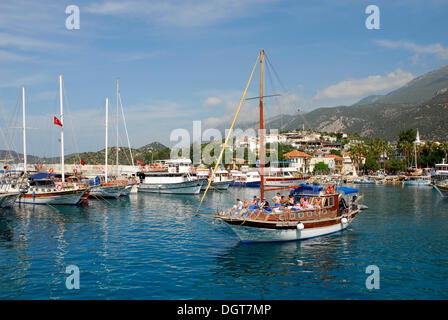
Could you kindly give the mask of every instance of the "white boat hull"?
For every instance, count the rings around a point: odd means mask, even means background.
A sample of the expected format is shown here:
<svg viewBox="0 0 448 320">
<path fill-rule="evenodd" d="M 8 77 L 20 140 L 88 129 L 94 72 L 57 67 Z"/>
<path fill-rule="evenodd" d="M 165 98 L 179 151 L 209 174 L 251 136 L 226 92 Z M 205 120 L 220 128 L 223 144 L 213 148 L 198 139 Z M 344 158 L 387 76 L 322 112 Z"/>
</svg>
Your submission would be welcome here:
<svg viewBox="0 0 448 320">
<path fill-rule="evenodd" d="M 79 190 L 69 191 L 70 192 L 64 191 L 42 194 L 36 193 L 33 197 L 33 192 L 29 191 L 27 193 L 23 194 L 17 198 L 17 203 L 32 204 L 40 204 L 63 205 L 76 205 L 80 202 L 82 197 L 87 191 L 87 189 L 77 189 Z"/>
<path fill-rule="evenodd" d="M 254 242 L 271 242 L 292 241 L 303 240 L 328 235 L 346 229 L 352 221 L 350 220 L 346 223 L 339 223 L 329 226 L 313 228 L 306 228 L 301 230 L 295 229 L 269 229 L 265 228 L 249 227 L 242 225 L 229 225 L 239 238 L 240 238 L 241 242 L 247 243 Z"/>
<path fill-rule="evenodd" d="M 192 181 L 188 181 L 176 183 L 155 184 L 141 183 L 138 187 L 138 191 L 141 192 L 162 193 L 163 194 L 199 194 L 201 187 L 202 183 L 197 180 Z"/>
<path fill-rule="evenodd" d="M 124 189 L 124 186 L 119 185 L 117 186 L 110 186 L 100 187 L 102 186 L 94 187 L 91 191 L 89 197 L 94 198 L 116 198 L 120 197 L 121 193 Z"/>
<path fill-rule="evenodd" d="M 302 179 L 297 179 L 293 178 L 289 179 L 279 179 L 265 178 L 265 184 L 263 185 L 270 187 L 280 187 L 285 186 L 298 185 L 306 183 L 306 180 Z"/>
<path fill-rule="evenodd" d="M 121 189 L 120 196 L 129 196 L 133 189 L 135 185 L 136 184 L 130 184 L 126 185 L 122 190 Z"/>
<path fill-rule="evenodd" d="M 232 181 L 213 181 L 210 187 L 211 190 L 228 190 L 229 187 Z M 208 184 L 208 180 L 204 180 L 202 184 L 201 191 L 207 190 L 206 189 Z"/>
</svg>

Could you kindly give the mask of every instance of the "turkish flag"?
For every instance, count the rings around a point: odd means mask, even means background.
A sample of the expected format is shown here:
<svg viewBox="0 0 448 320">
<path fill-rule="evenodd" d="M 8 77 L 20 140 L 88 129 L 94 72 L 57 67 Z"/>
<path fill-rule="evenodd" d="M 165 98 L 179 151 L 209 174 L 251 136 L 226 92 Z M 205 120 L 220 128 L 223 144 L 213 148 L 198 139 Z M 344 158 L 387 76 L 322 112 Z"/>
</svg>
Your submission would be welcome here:
<svg viewBox="0 0 448 320">
<path fill-rule="evenodd" d="M 80 163 L 82 166 L 86 165 L 86 162 L 82 160 L 81 159 Z"/>
<path fill-rule="evenodd" d="M 63 125 L 61 121 L 55 116 L 54 117 L 54 124 L 57 125 L 61 126 L 62 128 Z"/>
<path fill-rule="evenodd" d="M 137 160 L 138 161 L 136 161 L 138 165 L 145 166 L 145 164 Z"/>
</svg>

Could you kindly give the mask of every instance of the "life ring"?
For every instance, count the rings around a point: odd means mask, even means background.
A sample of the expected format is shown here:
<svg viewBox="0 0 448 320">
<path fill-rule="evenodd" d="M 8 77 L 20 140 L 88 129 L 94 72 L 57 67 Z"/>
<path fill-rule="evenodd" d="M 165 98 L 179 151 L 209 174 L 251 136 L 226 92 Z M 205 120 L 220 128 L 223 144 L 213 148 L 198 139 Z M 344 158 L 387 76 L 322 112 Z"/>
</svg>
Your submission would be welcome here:
<svg viewBox="0 0 448 320">
<path fill-rule="evenodd" d="M 328 185 L 325 189 L 325 193 L 328 194 L 333 194 L 335 191 L 335 186 L 334 184 L 332 185 Z"/>
<path fill-rule="evenodd" d="M 57 187 L 57 190 L 60 191 L 62 190 L 62 185 L 59 184 Z"/>
<path fill-rule="evenodd" d="M 9 170 L 9 165 L 6 165 L 5 168 L 5 170 Z"/>
<path fill-rule="evenodd" d="M 78 173 L 76 172 L 78 172 L 76 168 L 73 168 L 73 173 L 76 174 Z"/>
<path fill-rule="evenodd" d="M 50 174 L 54 173 L 54 169 L 52 168 L 50 168 L 49 171 Z"/>
</svg>

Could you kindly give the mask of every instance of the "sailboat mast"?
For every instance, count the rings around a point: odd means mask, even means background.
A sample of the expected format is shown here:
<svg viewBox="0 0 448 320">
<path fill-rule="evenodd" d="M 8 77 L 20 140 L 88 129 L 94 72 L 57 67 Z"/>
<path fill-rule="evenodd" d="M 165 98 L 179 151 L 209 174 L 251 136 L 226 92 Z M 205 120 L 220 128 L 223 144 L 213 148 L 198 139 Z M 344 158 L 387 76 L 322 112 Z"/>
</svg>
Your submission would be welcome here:
<svg viewBox="0 0 448 320">
<path fill-rule="evenodd" d="M 105 135 L 105 181 L 107 184 L 108 180 L 108 110 L 109 100 L 110 99 L 106 98 L 106 106 L 105 125 L 106 130 Z"/>
<path fill-rule="evenodd" d="M 60 112 L 61 132 L 60 136 L 61 144 L 61 168 L 62 182 L 65 182 L 64 161 L 64 135 L 63 128 L 64 124 L 63 109 L 63 103 L 62 82 L 62 76 L 60 73 L 59 78 L 59 92 L 60 108 Z"/>
<path fill-rule="evenodd" d="M 118 100 L 119 96 L 119 81 L 118 78 L 116 82 L 117 86 L 116 93 L 117 94 L 116 103 L 116 175 L 118 180 L 118 174 L 119 156 L 118 135 L 118 124 L 119 126 L 118 120 L 119 104 Z"/>
<path fill-rule="evenodd" d="M 22 118 L 23 142 L 23 156 L 24 170 L 24 174 L 28 173 L 27 172 L 27 160 L 26 141 L 26 129 L 25 102 L 25 89 L 23 85 L 22 87 Z"/>
<path fill-rule="evenodd" d="M 419 132 L 417 128 L 416 139 L 414 142 L 414 146 L 415 162 L 415 167 L 417 170 L 417 144 L 420 143 Z"/>
<path fill-rule="evenodd" d="M 263 107 L 263 83 L 264 61 L 264 50 L 261 50 L 260 53 L 260 103 L 259 101 L 260 107 L 260 162 L 260 187 L 261 199 L 263 202 L 264 196 L 264 130 Z"/>
</svg>

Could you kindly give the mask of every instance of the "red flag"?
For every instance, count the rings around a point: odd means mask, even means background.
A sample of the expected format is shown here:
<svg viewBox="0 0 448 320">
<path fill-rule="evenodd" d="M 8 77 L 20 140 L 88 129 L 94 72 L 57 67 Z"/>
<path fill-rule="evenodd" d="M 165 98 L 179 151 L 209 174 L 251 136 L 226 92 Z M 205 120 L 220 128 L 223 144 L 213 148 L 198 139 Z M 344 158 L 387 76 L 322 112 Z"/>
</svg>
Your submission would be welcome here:
<svg viewBox="0 0 448 320">
<path fill-rule="evenodd" d="M 61 121 L 55 116 L 54 117 L 54 124 L 57 125 L 61 126 L 62 128 L 63 125 Z"/>
<path fill-rule="evenodd" d="M 86 162 L 82 160 L 81 159 L 80 163 L 82 166 L 86 165 Z"/>
<path fill-rule="evenodd" d="M 145 166 L 145 164 L 137 160 L 138 161 L 136 161 L 138 165 Z"/>
</svg>

